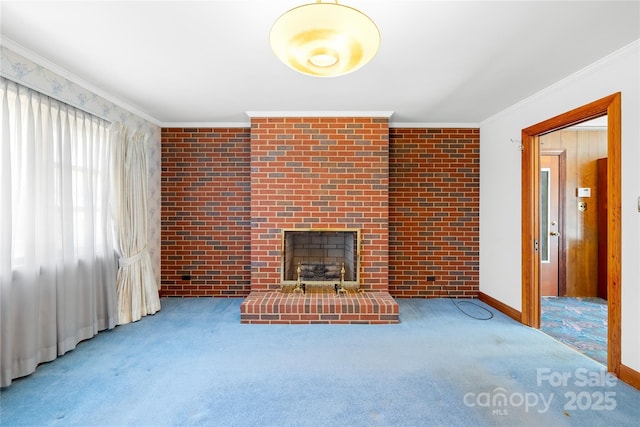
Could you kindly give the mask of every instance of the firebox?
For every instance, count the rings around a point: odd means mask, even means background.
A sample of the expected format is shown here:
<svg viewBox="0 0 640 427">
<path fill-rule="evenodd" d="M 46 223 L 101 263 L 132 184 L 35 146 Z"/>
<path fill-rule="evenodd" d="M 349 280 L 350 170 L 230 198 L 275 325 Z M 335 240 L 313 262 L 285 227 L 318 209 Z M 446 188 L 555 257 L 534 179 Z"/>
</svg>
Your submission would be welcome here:
<svg viewBox="0 0 640 427">
<path fill-rule="evenodd" d="M 302 285 L 306 289 L 334 289 L 353 290 L 359 288 L 360 276 L 360 229 L 283 229 L 282 234 L 281 261 L 281 281 L 283 289 L 292 288 L 298 288 Z"/>
</svg>

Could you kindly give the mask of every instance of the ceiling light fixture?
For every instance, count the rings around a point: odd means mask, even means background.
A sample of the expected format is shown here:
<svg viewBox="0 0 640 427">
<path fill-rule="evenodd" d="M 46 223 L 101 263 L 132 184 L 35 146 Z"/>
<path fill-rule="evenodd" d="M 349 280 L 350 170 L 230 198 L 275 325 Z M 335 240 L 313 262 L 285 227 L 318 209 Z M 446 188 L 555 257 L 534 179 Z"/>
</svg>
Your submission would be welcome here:
<svg viewBox="0 0 640 427">
<path fill-rule="evenodd" d="M 338 4 L 338 2 L 326 3 L 317 0 L 316 3 L 307 4 L 293 8 L 279 17 L 272 26 L 270 33 L 270 42 L 272 50 L 282 62 L 296 71 L 313 76 L 324 77 L 339 76 L 355 71 L 370 61 L 377 53 L 380 43 L 380 33 L 374 22 L 366 15 L 354 8 Z"/>
</svg>

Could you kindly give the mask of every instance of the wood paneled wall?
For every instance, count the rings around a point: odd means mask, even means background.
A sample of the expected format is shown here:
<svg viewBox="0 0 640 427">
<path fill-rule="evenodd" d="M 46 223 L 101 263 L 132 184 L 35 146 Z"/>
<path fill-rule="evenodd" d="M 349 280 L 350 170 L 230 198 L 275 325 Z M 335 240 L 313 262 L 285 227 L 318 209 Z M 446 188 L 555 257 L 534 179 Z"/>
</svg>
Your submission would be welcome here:
<svg viewBox="0 0 640 427">
<path fill-rule="evenodd" d="M 566 276 L 566 296 L 597 297 L 598 269 L 598 215 L 597 202 L 599 194 L 598 187 L 597 158 L 607 158 L 607 129 L 582 128 L 571 128 L 550 133 L 541 137 L 541 152 L 565 150 L 566 154 L 565 226 Z M 591 198 L 578 198 L 576 192 L 579 187 L 591 187 Z M 580 201 L 586 202 L 586 211 L 580 211 L 578 207 Z"/>
</svg>

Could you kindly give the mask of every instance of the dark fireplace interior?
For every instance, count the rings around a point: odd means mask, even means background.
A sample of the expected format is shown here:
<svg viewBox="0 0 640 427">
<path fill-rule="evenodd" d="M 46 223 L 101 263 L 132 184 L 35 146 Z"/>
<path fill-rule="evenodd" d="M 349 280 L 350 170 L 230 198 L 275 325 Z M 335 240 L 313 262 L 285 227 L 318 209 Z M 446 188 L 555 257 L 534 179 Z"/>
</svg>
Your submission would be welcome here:
<svg viewBox="0 0 640 427">
<path fill-rule="evenodd" d="M 306 230 L 283 230 L 282 243 L 282 286 L 295 285 L 299 279 L 308 286 L 323 287 L 332 287 L 336 284 L 341 283 L 348 287 L 358 287 L 359 279 L 359 230 L 342 230 L 305 229 Z"/>
</svg>

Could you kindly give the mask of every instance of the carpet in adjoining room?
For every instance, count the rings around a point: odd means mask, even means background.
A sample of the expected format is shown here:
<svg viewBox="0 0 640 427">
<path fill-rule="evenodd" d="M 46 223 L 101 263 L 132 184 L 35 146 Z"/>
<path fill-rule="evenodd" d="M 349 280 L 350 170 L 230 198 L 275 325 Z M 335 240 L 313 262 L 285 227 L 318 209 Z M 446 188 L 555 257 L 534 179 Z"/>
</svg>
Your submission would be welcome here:
<svg viewBox="0 0 640 427">
<path fill-rule="evenodd" d="M 541 330 L 554 338 L 601 363 L 607 366 L 607 345 L 608 309 L 606 300 L 599 298 L 575 297 L 541 297 Z"/>
</svg>

